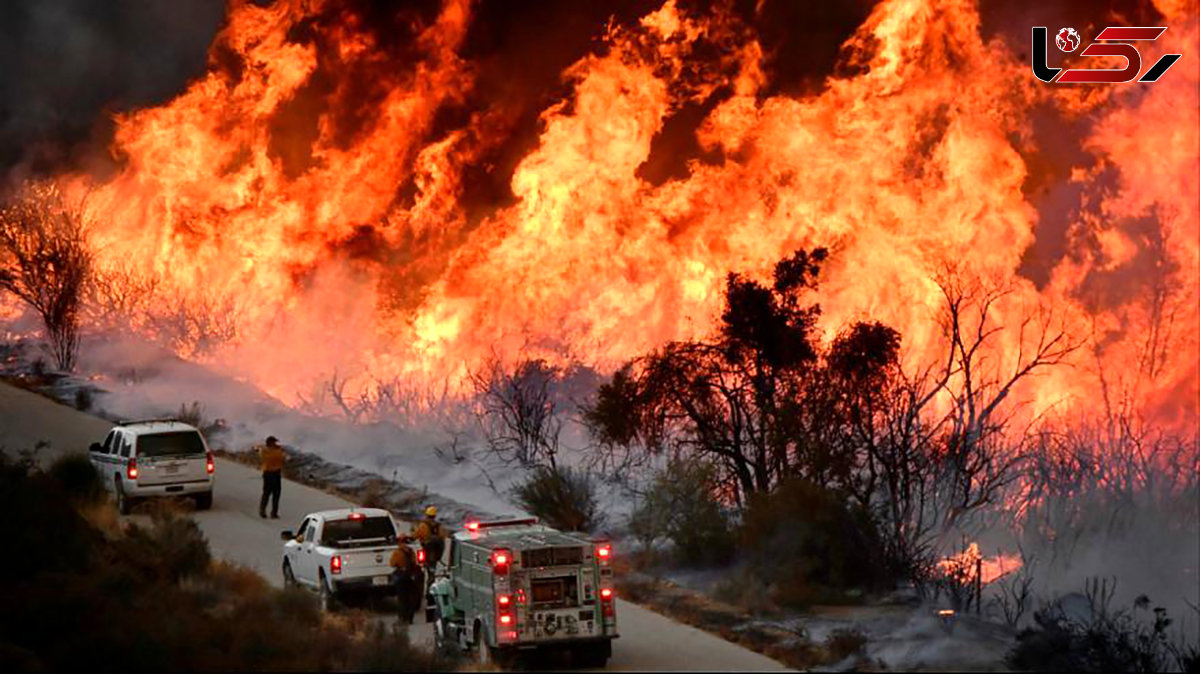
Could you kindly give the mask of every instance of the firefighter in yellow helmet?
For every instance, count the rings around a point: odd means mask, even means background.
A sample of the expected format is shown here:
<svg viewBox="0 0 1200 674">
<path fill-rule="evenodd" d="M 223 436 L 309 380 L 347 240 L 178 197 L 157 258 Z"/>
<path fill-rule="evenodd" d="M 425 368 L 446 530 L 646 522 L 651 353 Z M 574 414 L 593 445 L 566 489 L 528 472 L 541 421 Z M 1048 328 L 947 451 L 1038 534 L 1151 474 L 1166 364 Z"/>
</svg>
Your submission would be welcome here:
<svg viewBox="0 0 1200 674">
<path fill-rule="evenodd" d="M 437 519 L 437 507 L 430 505 L 424 511 L 425 517 L 417 526 L 414 533 L 415 539 L 419 541 L 425 553 L 425 564 L 427 568 L 427 580 L 432 583 L 437 566 L 441 561 L 447 535 L 445 528 Z"/>
</svg>

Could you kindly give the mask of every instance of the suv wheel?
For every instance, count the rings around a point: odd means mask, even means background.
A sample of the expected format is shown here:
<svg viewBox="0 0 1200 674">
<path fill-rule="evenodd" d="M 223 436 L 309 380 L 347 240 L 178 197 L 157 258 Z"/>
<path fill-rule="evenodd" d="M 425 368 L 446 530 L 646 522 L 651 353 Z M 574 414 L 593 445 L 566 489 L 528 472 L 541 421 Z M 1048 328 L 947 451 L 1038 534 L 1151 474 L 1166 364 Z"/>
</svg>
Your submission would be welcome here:
<svg viewBox="0 0 1200 674">
<path fill-rule="evenodd" d="M 196 494 L 194 498 L 197 511 L 209 510 L 212 506 L 213 500 L 213 492 L 211 491 Z"/>
<path fill-rule="evenodd" d="M 336 601 L 335 596 L 326 579 L 322 572 L 319 579 L 319 589 L 318 594 L 320 611 L 327 613 L 333 613 L 336 609 Z"/>
<path fill-rule="evenodd" d="M 115 480 L 115 489 L 114 489 L 116 504 L 119 514 L 124 515 L 129 515 L 132 507 L 131 498 L 126 495 L 123 486 L 123 480 L 118 476 Z"/>
<path fill-rule="evenodd" d="M 285 560 L 282 567 L 282 573 L 285 588 L 295 588 L 297 584 L 293 571 L 290 565 L 290 562 Z"/>
</svg>

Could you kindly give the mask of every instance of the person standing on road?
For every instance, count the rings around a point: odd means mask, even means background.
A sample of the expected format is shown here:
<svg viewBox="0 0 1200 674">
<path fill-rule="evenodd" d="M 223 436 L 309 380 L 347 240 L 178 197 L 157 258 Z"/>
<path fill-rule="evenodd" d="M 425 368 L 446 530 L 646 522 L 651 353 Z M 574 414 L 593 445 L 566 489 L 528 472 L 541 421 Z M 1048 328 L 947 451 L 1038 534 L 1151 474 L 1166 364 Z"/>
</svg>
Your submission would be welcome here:
<svg viewBox="0 0 1200 674">
<path fill-rule="evenodd" d="M 402 533 L 397 542 L 399 546 L 392 554 L 388 564 L 393 568 L 392 581 L 395 587 L 398 607 L 398 616 L 401 623 L 412 624 L 415 613 L 420 603 L 423 584 L 422 572 L 417 562 L 416 556 L 411 547 L 412 537 Z"/>
<path fill-rule="evenodd" d="M 266 445 L 257 449 L 261 459 L 262 479 L 262 492 L 259 511 L 260 517 L 267 518 L 266 508 L 269 498 L 272 503 L 271 518 L 279 519 L 278 513 L 282 482 L 282 471 L 285 460 L 285 454 L 276 437 L 270 435 L 266 440 Z"/>
<path fill-rule="evenodd" d="M 437 506 L 430 505 L 425 510 L 425 518 L 418 525 L 414 533 L 416 539 L 420 542 L 425 554 L 425 563 L 428 570 L 427 579 L 430 585 L 434 578 L 436 568 L 441 559 L 444 550 L 446 535 L 445 529 L 437 519 Z"/>
</svg>

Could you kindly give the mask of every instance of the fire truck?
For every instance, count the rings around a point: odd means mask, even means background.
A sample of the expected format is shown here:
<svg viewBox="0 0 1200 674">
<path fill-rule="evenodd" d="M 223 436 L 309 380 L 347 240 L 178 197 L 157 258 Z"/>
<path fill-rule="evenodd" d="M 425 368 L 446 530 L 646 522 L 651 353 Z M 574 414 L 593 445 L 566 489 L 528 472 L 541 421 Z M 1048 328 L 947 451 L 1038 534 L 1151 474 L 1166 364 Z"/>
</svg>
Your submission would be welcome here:
<svg viewBox="0 0 1200 674">
<path fill-rule="evenodd" d="M 539 650 L 568 650 L 577 665 L 603 667 L 612 653 L 611 642 L 617 635 L 611 542 L 554 530 L 532 518 L 487 521 L 470 521 L 450 538 L 447 569 L 430 587 L 426 612 L 427 621 L 433 624 L 436 647 L 447 652 L 472 653 L 482 663 L 508 664 L 521 652 Z"/>
</svg>

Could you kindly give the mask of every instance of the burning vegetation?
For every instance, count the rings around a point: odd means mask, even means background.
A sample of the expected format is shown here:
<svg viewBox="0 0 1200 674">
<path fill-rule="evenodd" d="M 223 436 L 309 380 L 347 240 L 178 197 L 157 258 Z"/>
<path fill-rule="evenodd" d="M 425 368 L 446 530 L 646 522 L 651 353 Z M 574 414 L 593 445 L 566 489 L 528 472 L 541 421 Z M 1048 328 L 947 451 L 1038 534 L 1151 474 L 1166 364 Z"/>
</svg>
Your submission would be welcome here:
<svg viewBox="0 0 1200 674">
<path fill-rule="evenodd" d="M 569 521 L 597 522 L 591 478 L 559 443 L 585 426 L 592 468 L 615 480 L 643 477 L 644 503 L 692 503 L 708 523 L 703 535 L 678 517 L 634 509 L 636 535 L 729 561 L 713 547 L 734 545 L 730 512 L 770 539 L 780 512 L 812 505 L 842 537 L 821 534 L 787 552 L 798 560 L 878 555 L 879 568 L 758 568 L 779 586 L 877 587 L 895 576 L 948 588 L 959 610 L 971 586 L 1007 582 L 1003 614 L 1021 620 L 1030 584 L 1014 570 L 1037 561 L 1043 578 L 1065 580 L 1101 567 L 1077 559 L 1078 541 L 1094 536 L 1123 539 L 1122 559 L 1142 559 L 1148 541 L 1176 541 L 1158 550 L 1160 566 L 1195 583 L 1196 436 L 1200 302 L 1200 79 L 1195 68 L 1177 67 L 1152 86 L 1047 86 L 1028 73 L 1028 24 L 1012 25 L 1004 4 L 958 0 L 885 0 L 818 17 L 838 39 L 824 52 L 813 34 L 792 42 L 779 35 L 780 3 L 631 1 L 604 10 L 551 8 L 539 19 L 483 1 L 454 0 L 388 8 L 355 0 L 230 1 L 202 73 L 166 103 L 115 113 L 106 164 L 59 162 L 14 196 L 0 229 L 13 232 L 39 198 L 84 204 L 87 274 L 69 311 L 71 327 L 131 332 L 244 377 L 289 405 L 354 421 L 408 420 L 472 401 L 491 453 L 536 475 L 518 491 L 527 507 L 577 500 Z M 1112 21 L 1169 26 L 1162 39 L 1139 48 L 1147 62 L 1164 53 L 1200 54 L 1196 3 L 1160 1 L 1099 8 L 1069 5 L 1085 37 Z M 974 542 L 956 551 L 951 543 L 997 527 L 1023 556 L 994 556 Z M 0 281 L 15 290 L 21 248 L 5 239 Z M 704 478 L 700 497 L 673 483 L 663 468 Z M 0 298 L 5 315 L 18 315 L 16 300 Z"/>
<path fill-rule="evenodd" d="M 151 309 L 125 321 L 181 352 L 229 365 L 284 401 L 295 401 L 339 373 L 355 393 L 396 381 L 415 389 L 466 386 L 466 378 L 494 352 L 609 370 L 668 341 L 706 336 L 718 323 L 723 275 L 737 270 L 759 279 L 796 247 L 828 246 L 833 253 L 822 291 L 821 332 L 828 336 L 856 317 L 871 316 L 904 335 L 904 362 L 924 367 L 941 352 L 938 275 L 950 265 L 1011 289 L 993 305 L 1006 324 L 1049 310 L 1088 348 L 1024 385 L 1035 416 L 1077 405 L 1094 412 L 1099 373 L 1113 394 L 1132 395 L 1156 420 L 1182 428 L 1195 416 L 1195 322 L 1197 258 L 1195 72 L 1182 67 L 1151 88 L 1046 87 L 1027 75 L 1024 40 L 982 36 L 980 10 L 971 2 L 883 1 L 845 39 L 835 63 L 820 83 L 788 83 L 790 65 L 766 52 L 768 2 L 748 13 L 724 3 L 621 7 L 622 18 L 590 27 L 593 43 L 561 72 L 500 88 L 495 69 L 512 65 L 485 46 L 490 9 L 461 0 L 418 9 L 381 10 L 353 1 L 320 2 L 232 2 L 209 54 L 209 71 L 167 104 L 117 114 L 108 174 L 65 172 L 54 177 L 67 190 L 91 189 L 97 227 L 90 234 L 105 308 L 128 314 L 124 301 L 188 307 L 174 323 Z M 1154 49 L 1186 52 L 1197 36 L 1195 12 L 1165 4 L 1156 10 L 1171 27 Z M 996 338 L 994 367 L 1011 367 L 1037 336 L 1010 329 Z M 1056 134 L 1064 126 L 1073 130 L 1070 146 Z"/>
</svg>

